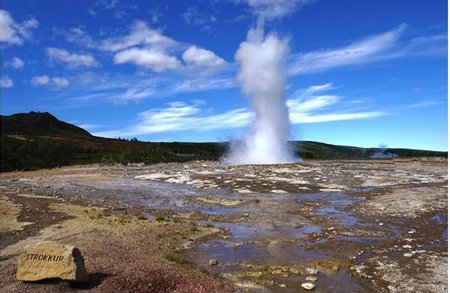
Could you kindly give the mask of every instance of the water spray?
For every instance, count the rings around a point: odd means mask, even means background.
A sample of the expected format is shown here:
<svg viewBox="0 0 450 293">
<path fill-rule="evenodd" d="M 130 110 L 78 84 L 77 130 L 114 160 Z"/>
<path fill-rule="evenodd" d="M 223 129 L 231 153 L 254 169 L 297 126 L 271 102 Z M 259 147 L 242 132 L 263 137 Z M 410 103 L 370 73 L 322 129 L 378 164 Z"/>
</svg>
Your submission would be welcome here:
<svg viewBox="0 0 450 293">
<path fill-rule="evenodd" d="M 234 57 L 241 65 L 236 79 L 244 95 L 248 97 L 253 116 L 249 132 L 244 135 L 242 141 L 235 143 L 230 143 L 230 149 L 223 161 L 230 164 L 260 164 L 291 163 L 299 160 L 289 151 L 288 142 L 290 134 L 289 114 L 285 96 L 286 74 L 284 63 L 289 53 L 288 40 L 279 38 L 276 34 L 264 34 L 264 19 L 260 18 L 256 27 L 249 29 L 246 41 L 242 42 Z"/>
</svg>

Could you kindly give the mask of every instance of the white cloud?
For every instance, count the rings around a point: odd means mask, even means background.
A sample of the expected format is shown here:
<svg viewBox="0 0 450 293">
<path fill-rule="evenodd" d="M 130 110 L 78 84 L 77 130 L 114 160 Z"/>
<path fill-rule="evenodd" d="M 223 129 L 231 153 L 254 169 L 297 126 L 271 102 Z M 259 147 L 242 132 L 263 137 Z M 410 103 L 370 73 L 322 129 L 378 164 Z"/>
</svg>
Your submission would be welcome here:
<svg viewBox="0 0 450 293">
<path fill-rule="evenodd" d="M 5 67 L 7 67 L 17 69 L 23 68 L 24 64 L 23 60 L 17 57 L 14 57 L 10 60 L 5 62 Z"/>
<path fill-rule="evenodd" d="M 97 11 L 96 11 L 92 8 L 88 8 L 87 11 L 92 17 L 97 17 L 97 13 L 98 15 Z"/>
<path fill-rule="evenodd" d="M 296 11 L 297 7 L 301 7 L 315 2 L 315 0 L 235 0 L 236 2 L 241 3 L 246 3 L 251 9 L 253 13 L 268 19 L 273 19 L 280 18 L 286 15 L 294 13 Z"/>
<path fill-rule="evenodd" d="M 63 49 L 56 48 L 50 47 L 46 49 L 47 56 L 52 60 L 62 62 L 67 64 L 69 68 L 88 67 L 96 67 L 100 65 L 93 56 L 88 54 L 73 54 Z"/>
<path fill-rule="evenodd" d="M 14 82 L 13 81 L 10 77 L 6 76 L 1 76 L 0 79 L 0 88 L 9 88 L 14 86 Z"/>
<path fill-rule="evenodd" d="M 405 109 L 410 109 L 417 108 L 430 107 L 438 105 L 446 104 L 448 102 L 445 100 L 446 101 L 442 100 L 423 100 L 407 106 L 406 105 Z"/>
<path fill-rule="evenodd" d="M 65 87 L 69 85 L 69 81 L 65 78 L 59 77 L 53 77 L 52 80 L 52 82 L 56 87 L 60 88 Z"/>
<path fill-rule="evenodd" d="M 129 11 L 138 9 L 140 7 L 136 4 L 132 3 L 129 3 L 133 1 L 104 0 L 99 0 L 95 1 L 89 1 L 94 5 L 86 10 L 91 16 L 96 17 L 99 13 L 103 13 L 107 12 L 112 14 L 116 18 L 120 19 L 130 14 Z"/>
<path fill-rule="evenodd" d="M 157 30 L 150 29 L 145 21 L 136 21 L 133 26 L 132 30 L 128 35 L 121 37 L 110 38 L 102 41 L 101 45 L 101 49 L 110 51 L 117 52 L 114 56 L 114 62 L 117 64 L 131 63 L 157 72 L 162 72 L 168 70 L 176 70 L 182 68 L 181 64 L 177 57 L 170 53 L 170 49 L 178 46 L 177 42 L 163 35 Z"/>
<path fill-rule="evenodd" d="M 148 49 L 132 48 L 131 49 L 127 49 L 118 53 L 114 57 L 114 61 L 116 64 L 131 63 L 150 69 L 157 72 L 160 72 L 168 70 L 173 70 L 177 69 L 181 67 L 181 65 L 177 58 L 169 55 L 165 52 L 161 50 L 149 48 Z"/>
<path fill-rule="evenodd" d="M 43 75 L 41 76 L 36 76 L 31 79 L 31 83 L 35 86 L 44 86 L 50 83 L 50 79 L 47 75 Z"/>
<path fill-rule="evenodd" d="M 110 101 L 114 104 L 118 105 L 119 104 L 125 104 L 129 102 L 137 102 L 144 99 L 154 96 L 157 93 L 155 89 L 151 86 L 147 87 L 148 86 L 137 86 L 129 88 L 124 92 L 124 93 L 108 97 Z"/>
<path fill-rule="evenodd" d="M 23 40 L 30 39 L 31 35 L 31 29 L 34 29 L 38 27 L 39 23 L 35 18 L 31 18 L 24 21 L 21 24 L 14 21 L 14 20 L 9 12 L 5 10 L 0 10 L 0 42 L 8 44 L 20 45 L 23 44 Z"/>
<path fill-rule="evenodd" d="M 123 136 L 132 136 L 170 131 L 191 130 L 197 130 L 201 131 L 219 129 L 226 129 L 239 127 L 243 127 L 250 121 L 251 115 L 245 108 L 234 109 L 221 114 L 216 114 L 205 116 L 201 115 L 202 110 L 199 103 L 189 104 L 182 102 L 170 102 L 166 108 L 154 109 L 139 113 L 139 123 L 125 130 L 119 130 L 95 133 L 95 135 L 112 137 Z"/>
<path fill-rule="evenodd" d="M 186 50 L 187 44 L 183 44 L 163 35 L 160 31 L 149 28 L 146 22 L 142 21 L 136 21 L 133 25 L 131 31 L 128 35 L 106 39 L 100 42 L 100 49 L 115 52 L 114 61 L 117 64 L 131 63 L 144 68 L 157 72 L 163 72 L 169 70 L 173 70 L 179 73 L 189 75 L 204 76 L 213 74 L 226 67 L 228 63 L 211 51 L 191 44 Z M 183 55 L 178 54 L 184 50 Z M 185 62 L 182 64 L 181 58 Z"/>
<path fill-rule="evenodd" d="M 307 113 L 298 112 L 290 113 L 290 117 L 291 123 L 295 124 L 306 123 L 312 123 L 327 122 L 349 120 L 362 119 L 373 118 L 383 116 L 387 113 L 380 111 L 370 111 L 368 112 L 342 113 L 323 114 L 311 115 Z"/>
<path fill-rule="evenodd" d="M 405 56 L 447 56 L 447 39 L 448 41 L 447 35 L 434 35 L 430 36 L 424 36 L 411 39 L 405 44 L 403 49 L 402 47 L 397 54 L 398 57 Z"/>
<path fill-rule="evenodd" d="M 69 85 L 69 81 L 65 78 L 61 77 L 50 77 L 46 75 L 42 75 L 40 76 L 36 76 L 31 79 L 31 81 L 32 85 L 37 87 L 46 86 L 52 86 L 56 88 L 61 88 L 65 87 Z"/>
<path fill-rule="evenodd" d="M 101 3 L 98 5 L 102 5 L 105 9 L 114 9 L 117 5 L 119 1 L 117 0 L 103 0 L 99 1 L 96 2 Z"/>
<path fill-rule="evenodd" d="M 303 74 L 319 72 L 339 67 L 357 65 L 371 62 L 377 60 L 388 58 L 388 55 L 384 55 L 383 53 L 387 53 L 389 49 L 393 48 L 397 43 L 406 26 L 402 25 L 395 29 L 382 34 L 369 37 L 351 44 L 348 46 L 336 49 L 315 51 L 304 54 L 298 54 L 293 56 L 294 61 L 290 68 L 290 74 Z"/>
<path fill-rule="evenodd" d="M 75 77 L 75 81 L 84 84 L 89 84 L 89 92 L 72 98 L 71 103 L 76 106 L 80 107 L 94 103 L 111 103 L 115 105 L 120 105 L 130 103 L 137 103 L 143 100 L 158 97 L 158 98 L 171 96 L 176 94 L 200 92 L 231 88 L 236 86 L 233 78 L 221 78 L 217 77 L 209 78 L 201 78 L 187 79 L 174 77 L 173 75 L 168 76 L 157 74 L 149 78 L 118 76 L 112 78 L 105 76 L 100 76 L 90 73 L 82 74 Z"/>
<path fill-rule="evenodd" d="M 197 26 L 201 28 L 200 29 L 204 31 L 208 31 L 212 29 L 212 24 L 216 23 L 217 22 L 217 18 L 213 15 L 203 14 L 205 13 L 200 13 L 197 7 L 188 7 L 186 11 L 180 15 L 183 20 L 184 20 L 186 24 L 193 26 Z"/>
<path fill-rule="evenodd" d="M 406 27 L 407 26 L 403 24 L 387 32 L 367 37 L 344 47 L 312 51 L 313 52 L 294 54 L 290 56 L 290 64 L 288 70 L 290 75 L 305 74 L 309 74 L 328 71 L 338 68 L 355 66 L 372 63 L 378 61 L 392 60 L 401 58 L 414 57 L 447 56 L 447 35 L 436 35 L 404 39 Z"/>
<path fill-rule="evenodd" d="M 290 99 L 286 102 L 292 114 L 293 113 L 298 113 L 298 112 L 302 113 L 321 108 L 334 104 L 338 102 L 340 98 L 334 95 L 324 95 L 320 96 L 316 96 L 308 97 L 304 99 Z"/>
<path fill-rule="evenodd" d="M 100 47 L 103 50 L 116 52 L 122 50 L 132 47 L 142 45 L 146 45 L 153 48 L 157 48 L 161 50 L 165 50 L 178 44 L 172 39 L 163 35 L 159 31 L 152 29 L 148 27 L 146 22 L 142 21 L 136 21 L 133 26 L 131 33 L 123 37 L 119 37 L 109 38 L 102 41 Z"/>
<path fill-rule="evenodd" d="M 158 7 L 155 8 L 150 10 L 149 12 L 151 20 L 151 23 L 155 24 L 159 22 L 162 15 Z"/>
<path fill-rule="evenodd" d="M 171 131 L 184 131 L 189 130 L 204 131 L 220 129 L 229 129 L 243 127 L 249 125 L 253 114 L 246 108 L 238 108 L 229 110 L 223 113 L 213 114 L 209 114 L 211 110 L 206 106 L 204 101 L 195 101 L 190 104 L 183 102 L 174 102 L 167 104 L 167 107 L 148 110 L 139 114 L 139 122 L 125 129 L 95 133 L 96 135 L 112 137 L 125 136 L 134 136 Z M 314 86 L 302 90 L 300 95 L 290 99 L 287 102 L 291 124 L 329 122 L 346 120 L 365 119 L 378 117 L 388 114 L 381 111 L 346 109 L 337 110 L 336 105 L 340 102 L 341 97 L 334 95 L 310 95 L 313 93 L 318 93 L 334 88 L 331 83 Z"/>
<path fill-rule="evenodd" d="M 83 26 L 77 26 L 69 29 L 68 31 L 64 30 L 61 32 L 65 37 L 67 42 L 74 43 L 74 44 L 84 46 L 91 49 L 99 47 L 98 46 L 98 42 L 92 38 L 92 37 L 87 34 Z"/>
<path fill-rule="evenodd" d="M 186 64 L 188 70 L 192 70 L 197 71 L 206 75 L 224 68 L 228 65 L 223 59 L 219 57 L 210 50 L 203 49 L 193 45 L 191 46 L 182 54 L 182 58 Z"/>
<path fill-rule="evenodd" d="M 235 82 L 233 78 L 228 78 L 208 78 L 188 79 L 177 85 L 172 89 L 171 93 L 192 92 L 196 92 L 214 90 L 231 88 L 236 86 Z"/>
</svg>

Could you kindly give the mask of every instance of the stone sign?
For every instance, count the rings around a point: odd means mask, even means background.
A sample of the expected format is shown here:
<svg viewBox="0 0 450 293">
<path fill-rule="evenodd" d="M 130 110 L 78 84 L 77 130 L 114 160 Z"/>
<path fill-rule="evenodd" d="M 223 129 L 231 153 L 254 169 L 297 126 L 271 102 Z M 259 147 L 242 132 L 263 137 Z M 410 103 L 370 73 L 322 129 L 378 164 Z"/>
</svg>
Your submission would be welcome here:
<svg viewBox="0 0 450 293">
<path fill-rule="evenodd" d="M 57 278 L 59 279 L 83 283 L 88 281 L 88 276 L 84 266 L 84 260 L 79 249 L 73 246 L 59 244 L 55 242 L 45 241 L 26 247 L 22 254 L 19 256 L 18 267 L 16 276 L 18 280 L 27 281 L 34 281 Z"/>
</svg>

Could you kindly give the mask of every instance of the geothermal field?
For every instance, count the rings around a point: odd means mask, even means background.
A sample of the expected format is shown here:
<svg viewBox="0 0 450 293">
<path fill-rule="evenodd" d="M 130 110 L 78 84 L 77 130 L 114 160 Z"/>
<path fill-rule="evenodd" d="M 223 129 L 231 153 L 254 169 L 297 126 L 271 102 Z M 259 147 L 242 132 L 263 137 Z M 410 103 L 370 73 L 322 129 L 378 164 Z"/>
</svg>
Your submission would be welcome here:
<svg viewBox="0 0 450 293">
<path fill-rule="evenodd" d="M 0 292 L 63 292 L 76 290 L 104 292 L 302 292 L 304 283 L 314 284 L 314 292 L 447 292 L 447 209 L 447 160 L 429 159 L 414 159 L 334 161 L 311 161 L 279 165 L 226 165 L 210 161 L 151 165 L 88 165 L 29 172 L 3 173 L 1 177 Z M 25 245 L 50 240 L 75 245 L 82 251 L 90 282 L 83 286 L 52 282 L 24 283 L 15 279 L 17 256 Z"/>
<path fill-rule="evenodd" d="M 319 292 L 323 293 L 380 292 L 448 292 L 448 255 L 447 68 L 442 66 L 447 59 L 446 5 L 440 1 L 330 1 L 301 0 L 169 1 L 111 1 L 67 1 L 62 5 L 42 5 L 41 1 L 8 1 L 8 10 L 0 10 L 1 48 L 6 50 L 0 81 L 2 89 L 0 192 L 0 293 L 19 292 L 181 292 L 185 293 L 236 292 Z M 70 124 L 44 111 L 54 111 Z M 378 151 L 371 147 L 382 142 Z"/>
</svg>

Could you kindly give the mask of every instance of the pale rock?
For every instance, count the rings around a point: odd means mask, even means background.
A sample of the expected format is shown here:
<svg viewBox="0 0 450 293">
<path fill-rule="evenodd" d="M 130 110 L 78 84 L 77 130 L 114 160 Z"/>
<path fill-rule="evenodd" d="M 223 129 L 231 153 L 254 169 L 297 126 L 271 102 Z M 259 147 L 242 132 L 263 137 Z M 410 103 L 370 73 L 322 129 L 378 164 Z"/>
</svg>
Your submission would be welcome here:
<svg viewBox="0 0 450 293">
<path fill-rule="evenodd" d="M 307 290 L 311 290 L 315 289 L 315 284 L 307 282 L 306 283 L 302 283 L 301 286 L 303 288 Z"/>
<path fill-rule="evenodd" d="M 306 268 L 306 272 L 309 274 L 314 275 L 318 274 L 319 271 L 317 269 L 313 268 Z"/>
<path fill-rule="evenodd" d="M 315 282 L 319 279 L 317 277 L 313 276 L 309 276 L 305 278 L 306 281 L 311 282 Z"/>
<path fill-rule="evenodd" d="M 58 279 L 76 282 L 79 283 L 84 283 L 88 281 L 88 275 L 84 266 L 84 259 L 79 249 L 70 245 L 65 245 L 49 241 L 45 241 L 26 247 L 19 257 L 18 262 L 18 267 L 16 275 L 17 279 L 23 281 L 36 281 L 48 279 Z"/>
<path fill-rule="evenodd" d="M 219 264 L 219 261 L 215 259 L 210 259 L 209 262 L 210 267 L 211 266 L 215 266 Z"/>
</svg>

